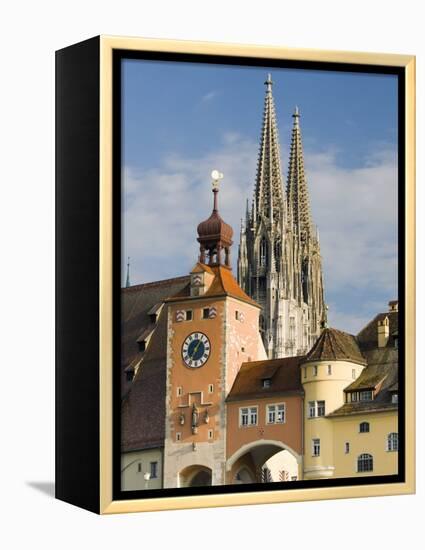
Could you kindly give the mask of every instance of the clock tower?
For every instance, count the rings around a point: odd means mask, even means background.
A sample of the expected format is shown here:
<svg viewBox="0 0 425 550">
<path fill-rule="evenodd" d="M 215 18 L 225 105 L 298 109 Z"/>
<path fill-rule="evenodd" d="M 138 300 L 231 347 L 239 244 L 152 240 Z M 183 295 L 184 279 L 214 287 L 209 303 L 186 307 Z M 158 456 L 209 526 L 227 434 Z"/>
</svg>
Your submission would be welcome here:
<svg viewBox="0 0 425 550">
<path fill-rule="evenodd" d="M 190 282 L 179 294 L 167 300 L 168 313 L 167 330 L 167 369 L 164 459 L 164 488 L 213 485 L 224 484 L 226 467 L 226 410 L 225 401 L 242 363 L 266 358 L 258 327 L 260 308 L 239 286 L 232 274 L 230 259 L 233 231 L 231 227 L 223 221 L 218 211 L 218 184 L 223 175 L 213 170 L 213 210 L 209 218 L 198 225 L 199 258 L 190 274 Z"/>
</svg>

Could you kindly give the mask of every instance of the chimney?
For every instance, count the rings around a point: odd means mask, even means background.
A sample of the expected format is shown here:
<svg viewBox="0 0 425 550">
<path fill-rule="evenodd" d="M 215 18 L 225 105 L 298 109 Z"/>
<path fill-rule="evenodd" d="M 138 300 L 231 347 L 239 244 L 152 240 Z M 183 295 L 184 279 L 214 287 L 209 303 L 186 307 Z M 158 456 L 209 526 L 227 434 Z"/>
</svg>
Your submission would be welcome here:
<svg viewBox="0 0 425 550">
<path fill-rule="evenodd" d="M 386 347 L 389 337 L 389 320 L 387 315 L 383 320 L 378 321 L 377 331 L 378 333 L 378 347 L 381 348 Z"/>
<path fill-rule="evenodd" d="M 388 303 L 389 308 L 389 312 L 398 312 L 398 300 L 393 300 Z"/>
</svg>

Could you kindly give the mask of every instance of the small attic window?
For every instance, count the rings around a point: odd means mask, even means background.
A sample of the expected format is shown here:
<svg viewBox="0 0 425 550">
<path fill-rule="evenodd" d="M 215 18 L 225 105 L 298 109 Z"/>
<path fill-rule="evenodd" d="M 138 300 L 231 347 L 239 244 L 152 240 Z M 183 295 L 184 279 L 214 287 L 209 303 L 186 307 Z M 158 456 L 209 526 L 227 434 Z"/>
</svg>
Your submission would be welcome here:
<svg viewBox="0 0 425 550">
<path fill-rule="evenodd" d="M 263 379 L 262 380 L 262 387 L 265 388 L 270 388 L 271 386 L 271 378 L 265 378 Z"/>
<path fill-rule="evenodd" d="M 359 400 L 362 401 L 369 401 L 373 400 L 373 392 L 374 391 L 370 390 L 359 391 Z"/>
</svg>

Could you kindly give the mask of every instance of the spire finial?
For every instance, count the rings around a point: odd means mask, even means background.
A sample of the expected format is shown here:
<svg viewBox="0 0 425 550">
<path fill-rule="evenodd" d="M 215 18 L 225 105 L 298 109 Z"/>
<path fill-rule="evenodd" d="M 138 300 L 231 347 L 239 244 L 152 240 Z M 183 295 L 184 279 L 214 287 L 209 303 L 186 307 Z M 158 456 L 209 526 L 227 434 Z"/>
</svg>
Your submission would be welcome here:
<svg viewBox="0 0 425 550">
<path fill-rule="evenodd" d="M 321 325 L 321 329 L 323 330 L 327 328 L 328 328 L 328 312 L 329 308 L 328 305 L 325 305 L 323 311 L 322 319 L 320 325 Z"/>
<path fill-rule="evenodd" d="M 127 266 L 127 271 L 126 284 L 126 288 L 130 287 L 131 286 L 130 281 L 130 257 L 128 257 Z"/>
<path fill-rule="evenodd" d="M 224 177 L 223 173 L 222 173 L 215 169 L 211 172 L 212 184 L 212 190 L 214 194 L 214 205 L 213 210 L 216 212 L 218 209 L 217 200 L 217 196 L 219 189 L 219 183 L 223 178 Z"/>
<path fill-rule="evenodd" d="M 271 92 L 272 90 L 273 81 L 272 80 L 271 73 L 268 73 L 267 78 L 267 79 L 264 83 L 267 87 L 267 92 Z"/>
<path fill-rule="evenodd" d="M 296 104 L 294 112 L 292 116 L 294 119 L 294 126 L 298 126 L 299 125 L 299 121 L 300 115 L 298 106 Z"/>
</svg>

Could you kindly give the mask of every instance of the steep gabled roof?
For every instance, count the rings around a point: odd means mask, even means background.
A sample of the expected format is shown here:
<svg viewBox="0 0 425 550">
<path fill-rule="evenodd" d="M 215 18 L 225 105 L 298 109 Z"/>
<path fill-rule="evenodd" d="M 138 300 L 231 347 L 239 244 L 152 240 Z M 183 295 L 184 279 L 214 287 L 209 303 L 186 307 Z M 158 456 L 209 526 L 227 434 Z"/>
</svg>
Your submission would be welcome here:
<svg viewBox="0 0 425 550">
<path fill-rule="evenodd" d="M 298 356 L 284 358 L 243 363 L 238 373 L 231 390 L 227 398 L 227 402 L 244 400 L 254 398 L 265 397 L 277 394 L 286 394 L 303 395 L 303 390 L 299 367 L 304 358 Z M 271 382 L 269 387 L 263 387 L 263 379 L 270 379 Z"/>
<path fill-rule="evenodd" d="M 166 381 L 166 346 L 167 324 L 167 312 L 164 308 L 160 314 L 156 329 L 152 335 L 149 345 L 141 361 L 135 377 L 122 401 L 121 414 L 122 437 L 121 444 L 124 452 L 146 448 L 158 447 L 163 445 L 165 430 L 165 403 Z"/>
<path fill-rule="evenodd" d="M 205 265 L 205 271 L 212 272 L 214 275 L 214 279 L 206 292 L 200 296 L 194 297 L 190 296 L 190 282 L 189 282 L 173 296 L 166 301 L 178 301 L 183 298 L 194 299 L 224 296 L 229 296 L 243 301 L 259 308 L 262 307 L 247 295 L 242 289 L 234 278 L 230 269 L 223 266 L 209 266 Z M 197 264 L 202 266 L 205 264 Z"/>
<path fill-rule="evenodd" d="M 398 336 L 398 311 L 387 311 L 389 312 L 380 313 L 373 318 L 357 335 L 357 340 L 362 351 L 365 350 L 369 350 L 378 347 L 378 322 L 383 320 L 388 316 L 389 324 L 389 340 L 387 345 L 390 347 L 394 347 L 394 337 Z"/>
<path fill-rule="evenodd" d="M 345 332 L 332 328 L 325 328 L 319 338 L 306 356 L 305 362 L 316 361 L 333 361 L 338 360 L 349 361 L 363 365 L 365 365 L 366 361 L 360 350 L 355 337 Z"/>
</svg>

